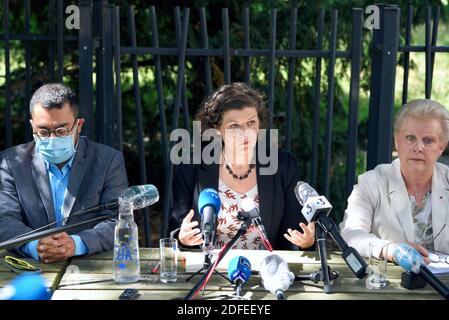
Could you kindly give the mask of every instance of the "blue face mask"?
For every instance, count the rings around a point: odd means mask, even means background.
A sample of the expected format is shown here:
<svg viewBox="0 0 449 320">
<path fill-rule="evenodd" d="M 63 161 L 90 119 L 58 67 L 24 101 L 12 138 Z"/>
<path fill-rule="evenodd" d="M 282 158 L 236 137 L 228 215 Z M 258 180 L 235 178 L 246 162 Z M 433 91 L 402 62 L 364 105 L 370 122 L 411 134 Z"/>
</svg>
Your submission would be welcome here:
<svg viewBox="0 0 449 320">
<path fill-rule="evenodd" d="M 73 155 L 75 151 L 74 142 L 74 135 L 70 135 L 63 137 L 50 137 L 44 140 L 42 140 L 34 134 L 33 136 L 36 144 L 36 148 L 37 152 L 41 154 L 46 161 L 53 164 L 59 164 L 64 162 L 70 159 Z"/>
</svg>

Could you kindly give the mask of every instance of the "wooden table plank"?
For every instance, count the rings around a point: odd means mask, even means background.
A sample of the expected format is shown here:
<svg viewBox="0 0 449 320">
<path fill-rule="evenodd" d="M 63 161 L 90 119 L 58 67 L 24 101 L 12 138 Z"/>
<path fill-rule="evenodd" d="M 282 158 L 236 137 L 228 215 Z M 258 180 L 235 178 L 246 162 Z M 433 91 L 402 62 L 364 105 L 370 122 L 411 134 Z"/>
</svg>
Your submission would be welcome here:
<svg viewBox="0 0 449 320">
<path fill-rule="evenodd" d="M 119 284 L 114 282 L 110 274 L 68 274 L 66 273 L 60 283 L 59 290 L 123 290 L 127 288 L 135 288 L 139 290 L 172 290 L 176 291 L 185 290 L 190 290 L 199 278 L 195 277 L 190 282 L 186 282 L 187 275 L 183 274 L 178 276 L 178 280 L 176 283 L 166 284 L 159 282 L 159 275 L 143 275 L 141 280 L 136 283 L 126 284 Z M 425 295 L 436 295 L 435 291 L 429 286 L 425 288 L 411 291 L 401 287 L 399 279 L 389 279 L 387 287 L 377 290 L 372 290 L 365 288 L 365 279 L 347 278 L 336 278 L 333 284 L 333 291 L 343 293 L 364 294 L 381 295 L 397 293 L 403 295 L 412 295 L 416 294 Z M 323 292 L 323 286 L 322 281 L 316 284 L 310 281 L 305 282 L 299 281 L 295 281 L 288 291 L 291 292 Z M 211 290 L 226 291 L 234 291 L 233 287 L 221 277 L 211 277 L 211 281 L 207 285 L 207 289 Z M 254 275 L 245 285 L 245 290 L 258 291 L 265 291 L 260 278 Z"/>
<path fill-rule="evenodd" d="M 160 282 L 158 274 L 151 274 L 151 270 L 159 259 L 158 248 L 141 248 L 141 261 L 142 279 L 136 283 L 126 284 L 117 284 L 112 279 L 112 253 L 108 252 L 96 256 L 77 258 L 72 260 L 60 282 L 58 289 L 52 299 L 117 299 L 123 290 L 127 288 L 137 288 L 142 295 L 139 299 L 182 299 L 199 279 L 198 275 L 189 282 L 184 281 L 191 273 L 185 271 L 185 265 L 179 264 L 178 282 L 170 284 L 164 284 Z M 322 281 L 316 284 L 311 281 L 295 281 L 286 294 L 289 299 L 347 299 L 442 299 L 431 287 L 411 291 L 400 287 L 400 276 L 404 269 L 391 263 L 388 266 L 388 287 L 376 290 L 365 289 L 365 279 L 357 279 L 341 257 L 339 252 L 331 252 L 328 261 L 332 269 L 338 272 L 339 276 L 333 283 L 333 294 L 324 294 Z M 290 270 L 296 274 L 307 275 L 320 269 L 319 255 L 315 252 L 299 252 L 291 251 L 281 253 L 292 263 L 289 263 Z M 213 276 L 207 285 L 208 295 L 202 298 L 220 299 L 221 294 L 228 295 L 233 292 L 233 288 L 224 278 L 217 276 Z M 251 299 L 275 299 L 272 295 L 264 289 L 257 272 L 255 272 L 248 283 L 246 283 L 243 292 L 251 296 Z M 449 286 L 449 275 L 441 278 Z M 226 264 L 219 269 L 226 269 Z M 192 254 L 188 253 L 181 253 L 181 259 L 183 254 Z M 201 256 L 201 252 L 196 253 Z"/>
<path fill-rule="evenodd" d="M 27 258 L 17 257 L 19 258 L 28 262 L 42 270 L 42 276 L 45 278 L 47 287 L 53 290 L 56 290 L 63 275 L 68 262 L 63 261 L 51 264 L 46 264 L 38 262 L 31 258 Z M 17 256 L 5 250 L 0 250 L 0 288 L 11 282 L 15 278 L 19 275 L 6 267 L 3 260 L 5 256 L 9 255 L 16 257 Z"/>
<path fill-rule="evenodd" d="M 276 253 L 278 254 L 290 256 L 297 257 L 299 262 L 304 263 L 313 263 L 320 264 L 320 260 L 318 252 L 296 251 L 277 250 Z M 140 260 L 159 260 L 159 248 L 140 248 L 139 251 L 140 256 Z M 91 256 L 83 257 L 77 257 L 76 260 L 86 260 L 90 261 L 95 260 L 108 260 L 112 261 L 113 257 L 112 250 L 107 252 L 102 253 Z M 345 262 L 341 256 L 341 253 L 337 252 L 328 253 L 327 258 L 329 263 L 334 264 L 345 264 Z M 199 255 L 203 255 L 200 251 L 196 250 L 191 250 L 187 251 L 183 250 L 180 250 L 180 258 L 190 253 L 194 252 Z M 258 250 L 245 250 L 248 252 L 258 252 Z"/>
</svg>

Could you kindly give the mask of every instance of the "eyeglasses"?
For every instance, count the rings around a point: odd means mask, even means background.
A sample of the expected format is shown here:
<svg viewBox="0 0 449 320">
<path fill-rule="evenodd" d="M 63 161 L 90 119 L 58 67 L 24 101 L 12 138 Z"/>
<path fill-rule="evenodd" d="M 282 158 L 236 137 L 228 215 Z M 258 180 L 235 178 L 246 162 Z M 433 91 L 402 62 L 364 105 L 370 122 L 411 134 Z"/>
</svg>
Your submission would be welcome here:
<svg viewBox="0 0 449 320">
<path fill-rule="evenodd" d="M 32 133 L 36 134 L 39 139 L 44 140 L 48 139 L 51 135 L 53 132 L 56 137 L 66 137 L 73 129 L 78 122 L 76 119 L 73 125 L 70 129 L 65 127 L 60 127 L 53 130 L 52 130 L 45 128 L 40 128 L 38 129 L 34 132 Z"/>
<path fill-rule="evenodd" d="M 440 235 L 446 226 L 448 224 L 445 223 L 441 229 L 433 239 L 433 241 Z"/>
<path fill-rule="evenodd" d="M 12 256 L 5 256 L 4 259 L 5 264 L 8 268 L 17 273 L 21 273 L 21 271 L 35 272 L 39 272 L 42 270 L 41 269 L 31 264 L 24 260 L 16 258 Z"/>
</svg>

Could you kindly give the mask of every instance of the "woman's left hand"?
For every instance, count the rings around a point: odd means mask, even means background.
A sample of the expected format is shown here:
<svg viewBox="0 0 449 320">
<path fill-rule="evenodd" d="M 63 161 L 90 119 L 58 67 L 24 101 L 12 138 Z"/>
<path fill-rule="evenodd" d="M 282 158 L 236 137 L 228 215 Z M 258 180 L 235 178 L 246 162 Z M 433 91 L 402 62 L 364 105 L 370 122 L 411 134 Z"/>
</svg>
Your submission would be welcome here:
<svg viewBox="0 0 449 320">
<path fill-rule="evenodd" d="M 288 231 L 287 229 L 288 234 L 284 234 L 284 237 L 290 241 L 292 243 L 303 249 L 307 248 L 313 245 L 315 241 L 315 225 L 313 222 L 306 225 L 304 223 L 300 223 L 299 225 L 303 232 L 302 233 L 297 230 L 293 230 L 289 228 Z"/>
</svg>

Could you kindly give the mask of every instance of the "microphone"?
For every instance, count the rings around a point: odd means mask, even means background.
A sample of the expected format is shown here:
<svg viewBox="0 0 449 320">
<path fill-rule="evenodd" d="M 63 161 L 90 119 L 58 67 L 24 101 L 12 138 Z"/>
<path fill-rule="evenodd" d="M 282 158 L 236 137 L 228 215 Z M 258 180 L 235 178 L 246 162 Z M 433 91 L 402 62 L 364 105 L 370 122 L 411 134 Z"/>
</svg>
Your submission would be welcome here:
<svg viewBox="0 0 449 320">
<path fill-rule="evenodd" d="M 251 199 L 247 197 L 241 201 L 241 206 L 242 210 L 246 212 L 249 216 L 254 224 L 257 228 L 262 241 L 266 249 L 272 252 L 273 250 L 271 243 L 269 242 L 266 230 L 262 222 L 262 220 L 260 216 L 258 208 L 254 207 L 254 203 Z"/>
<path fill-rule="evenodd" d="M 228 276 L 232 283 L 234 283 L 236 287 L 236 292 L 237 296 L 240 296 L 241 289 L 244 283 L 245 283 L 250 279 L 251 275 L 251 266 L 250 262 L 246 257 L 242 256 L 235 256 L 230 262 L 228 268 Z"/>
<path fill-rule="evenodd" d="M 323 214 L 328 215 L 333 207 L 329 202 L 324 196 L 320 196 L 310 185 L 301 181 L 299 181 L 294 189 L 296 197 L 299 202 L 303 208 L 301 212 L 306 219 L 308 223 L 317 221 L 319 215 Z"/>
<path fill-rule="evenodd" d="M 44 278 L 40 274 L 34 273 L 23 273 L 17 277 L 10 283 L 1 289 L 0 290 L 0 300 L 50 300 L 51 296 L 46 287 Z"/>
<path fill-rule="evenodd" d="M 295 278 L 294 274 L 291 272 L 289 270 L 287 262 L 279 256 L 275 254 L 270 254 L 265 257 L 262 261 L 260 265 L 260 276 L 263 282 L 264 288 L 277 297 L 278 300 L 285 300 L 284 291 L 286 291 L 293 282 Z"/>
<path fill-rule="evenodd" d="M 393 254 L 394 260 L 403 268 L 408 272 L 412 272 L 419 275 L 422 279 L 432 286 L 435 290 L 447 300 L 449 300 L 449 288 L 443 283 L 425 266 L 424 261 L 422 257 L 418 251 L 414 248 L 404 243 L 402 243 L 394 248 Z"/>
<path fill-rule="evenodd" d="M 198 203 L 198 210 L 200 214 L 201 218 L 201 228 L 204 242 L 202 246 L 203 248 L 203 252 L 207 253 L 212 251 L 214 247 L 214 243 L 216 227 L 216 221 L 218 213 L 220 209 L 221 203 L 218 193 L 215 189 L 211 188 L 207 188 L 202 191 L 199 196 Z"/>
<path fill-rule="evenodd" d="M 368 266 L 366 262 L 354 248 L 348 246 L 345 240 L 343 239 L 335 222 L 328 216 L 332 208 L 332 206 L 324 196 L 320 196 L 310 185 L 302 181 L 298 181 L 298 182 L 294 189 L 296 197 L 299 202 L 303 207 L 301 212 L 308 222 L 308 223 L 317 221 L 321 227 L 328 233 L 329 233 L 342 251 L 342 257 L 355 275 L 360 279 L 364 278 L 366 275 Z"/>
</svg>

